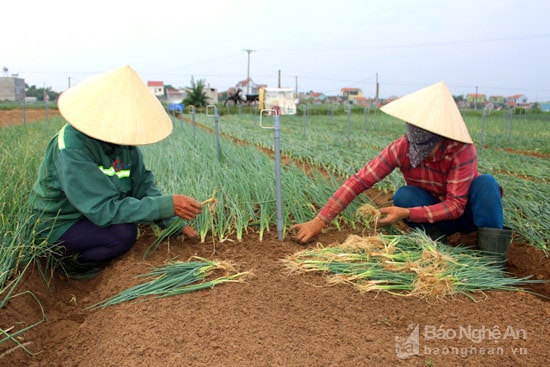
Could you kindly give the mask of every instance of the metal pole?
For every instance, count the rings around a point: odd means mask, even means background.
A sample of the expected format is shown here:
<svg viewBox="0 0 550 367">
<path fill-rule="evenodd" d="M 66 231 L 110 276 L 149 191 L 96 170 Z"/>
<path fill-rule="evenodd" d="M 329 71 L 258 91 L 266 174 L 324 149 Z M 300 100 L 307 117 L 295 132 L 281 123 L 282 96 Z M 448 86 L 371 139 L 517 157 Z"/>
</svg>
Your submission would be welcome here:
<svg viewBox="0 0 550 367">
<path fill-rule="evenodd" d="M 486 110 L 484 107 L 482 118 L 482 125 L 481 130 L 480 145 L 479 150 L 481 151 L 483 148 L 484 133 L 486 118 Z"/>
<path fill-rule="evenodd" d="M 375 97 L 375 101 L 376 107 L 378 107 L 379 101 L 379 86 L 378 77 L 378 73 L 376 73 L 376 86 Z"/>
<path fill-rule="evenodd" d="M 282 207 L 282 200 L 281 177 L 281 164 L 280 141 L 280 116 L 278 110 L 274 116 L 274 127 L 273 125 L 274 133 L 275 162 L 276 189 L 277 218 L 277 229 L 278 239 L 281 240 L 283 239 L 283 230 Z"/>
<path fill-rule="evenodd" d="M 195 112 L 195 107 L 193 106 L 191 106 L 192 115 L 192 119 L 193 133 L 195 136 L 196 117 Z"/>
<path fill-rule="evenodd" d="M 367 117 L 370 110 L 370 107 L 365 106 L 364 109 L 364 125 L 363 130 L 366 131 L 367 129 L 366 130 L 367 122 Z"/>
<path fill-rule="evenodd" d="M 49 95 L 47 90 L 44 86 L 44 98 L 45 106 L 46 118 L 48 124 L 49 122 L 49 112 L 48 107 Z"/>
<path fill-rule="evenodd" d="M 512 133 L 512 109 L 508 110 L 508 139 L 509 141 Z"/>
<path fill-rule="evenodd" d="M 220 161 L 221 157 L 220 139 L 219 132 L 219 115 L 217 107 L 214 107 L 214 119 L 216 136 L 217 154 L 217 160 Z"/>
<path fill-rule="evenodd" d="M 307 116 L 307 105 L 304 105 L 303 122 L 303 133 L 304 137 L 306 136 L 306 132 Z"/>
<path fill-rule="evenodd" d="M 334 104 L 331 103 L 329 107 L 329 113 L 328 111 L 329 118 L 329 122 L 334 122 L 334 112 L 335 108 Z"/>
<path fill-rule="evenodd" d="M 22 107 L 23 121 L 23 125 L 26 125 L 26 100 L 24 97 Z"/>
<path fill-rule="evenodd" d="M 272 128 L 274 131 L 275 169 L 276 183 L 276 196 L 277 216 L 276 220 L 277 226 L 278 239 L 281 240 L 283 239 L 283 230 L 282 207 L 281 171 L 280 127 L 280 109 L 274 108 L 275 109 L 260 110 L 260 128 Z M 262 124 L 262 117 L 265 112 L 273 114 L 273 127 L 264 127 Z"/>
<path fill-rule="evenodd" d="M 348 126 L 347 135 L 348 145 L 352 144 L 351 143 L 350 135 L 351 125 L 351 109 L 352 105 L 350 103 L 348 106 Z"/>
</svg>

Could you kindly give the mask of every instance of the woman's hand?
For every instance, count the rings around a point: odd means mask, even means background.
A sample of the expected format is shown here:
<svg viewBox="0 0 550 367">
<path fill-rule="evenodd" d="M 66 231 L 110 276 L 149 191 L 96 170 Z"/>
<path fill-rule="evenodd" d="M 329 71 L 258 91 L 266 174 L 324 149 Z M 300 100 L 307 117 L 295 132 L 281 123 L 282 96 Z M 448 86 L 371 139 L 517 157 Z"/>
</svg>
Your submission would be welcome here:
<svg viewBox="0 0 550 367">
<path fill-rule="evenodd" d="M 197 232 L 190 226 L 188 225 L 182 229 L 182 234 L 188 238 L 194 238 L 198 236 Z"/>
<path fill-rule="evenodd" d="M 298 230 L 295 238 L 300 243 L 304 244 L 308 242 L 320 233 L 325 224 L 322 220 L 316 217 L 312 220 L 307 222 L 295 225 L 291 227 L 291 230 Z"/>
<path fill-rule="evenodd" d="M 198 234 L 191 226 L 187 225 L 182 229 L 182 233 L 185 237 L 190 243 L 197 243 L 200 239 Z"/>
<path fill-rule="evenodd" d="M 378 222 L 378 226 L 385 226 L 393 224 L 403 219 L 408 219 L 410 215 L 409 209 L 395 206 L 391 206 L 385 207 L 379 209 L 380 213 L 384 216 Z"/>
<path fill-rule="evenodd" d="M 173 195 L 174 209 L 175 214 L 183 219 L 190 220 L 202 212 L 202 206 L 200 202 L 191 197 L 185 195 L 181 195 L 175 194 L 177 195 Z"/>
</svg>

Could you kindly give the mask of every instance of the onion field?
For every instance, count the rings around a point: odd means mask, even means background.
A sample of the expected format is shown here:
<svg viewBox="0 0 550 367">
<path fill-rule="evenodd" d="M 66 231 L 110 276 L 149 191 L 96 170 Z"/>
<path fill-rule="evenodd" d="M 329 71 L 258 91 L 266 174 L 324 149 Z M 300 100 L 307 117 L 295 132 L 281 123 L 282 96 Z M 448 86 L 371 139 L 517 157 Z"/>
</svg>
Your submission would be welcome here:
<svg viewBox="0 0 550 367">
<path fill-rule="evenodd" d="M 371 112 L 366 109 L 347 111 L 341 106 L 339 111 L 316 106 L 302 107 L 297 115 L 280 117 L 281 122 L 280 143 L 282 154 L 288 158 L 286 169 L 294 166 L 292 162 L 308 165 L 311 176 L 306 176 L 307 186 L 293 187 L 291 183 L 297 180 L 292 173 L 283 174 L 286 184 L 283 189 L 283 200 L 286 210 L 285 220 L 287 224 L 290 213 L 299 221 L 312 217 L 328 198 L 335 187 L 360 168 L 390 142 L 404 133 L 404 123 L 380 112 Z M 504 112 L 486 115 L 474 111 L 464 117 L 478 152 L 478 168 L 480 172 L 494 175 L 504 189 L 505 224 L 512 228 L 529 243 L 547 253 L 550 242 L 550 206 L 547 199 L 550 195 L 550 115 L 541 114 L 515 116 Z M 235 140 L 239 149 L 249 149 L 252 145 L 264 151 L 274 149 L 274 135 L 271 130 L 260 128 L 260 114 L 256 111 L 247 114 L 241 110 L 221 109 L 217 128 L 222 140 L 219 148 L 223 153 L 223 164 L 228 164 L 234 157 L 231 153 Z M 209 114 L 183 114 L 182 121 L 173 136 L 188 135 L 188 125 L 199 124 L 210 129 L 209 136 L 216 131 L 216 118 Z M 375 187 L 390 193 L 404 182 L 399 172 L 395 171 Z M 192 128 L 190 137 L 199 140 L 203 133 L 200 128 Z M 264 185 L 274 185 L 271 171 L 266 167 L 262 176 L 270 177 Z M 272 116 L 261 115 L 262 126 L 272 126 Z M 317 168 L 319 172 L 329 172 L 331 178 L 314 177 Z M 340 220 L 353 220 L 353 217 L 344 217 Z M 207 137 L 214 144 L 214 137 Z M 212 150 L 209 155 L 216 157 Z M 478 143 L 483 139 L 483 147 Z M 259 154 L 256 149 L 252 155 Z M 253 181 L 261 179 L 256 176 Z M 306 201 L 302 202 L 302 194 Z"/>
<path fill-rule="evenodd" d="M 260 114 L 254 107 L 228 108 L 219 106 L 214 109 L 190 111 L 172 117 L 175 129 L 168 138 L 156 144 L 141 147 L 147 167 L 154 172 L 158 185 L 164 193 L 179 193 L 189 195 L 202 202 L 208 202 L 202 213 L 190 223 L 200 235 L 200 242 L 240 241 L 245 235 L 256 236 L 261 242 L 267 232 L 281 230 L 283 237 L 290 236 L 289 229 L 293 224 L 311 219 L 349 175 L 353 174 L 390 142 L 405 133 L 404 123 L 375 110 L 326 106 L 300 106 L 297 116 L 279 116 L 280 130 L 274 130 L 274 116 Z M 515 239 L 530 244 L 548 256 L 550 240 L 550 207 L 547 199 L 550 195 L 550 114 L 512 115 L 508 113 L 487 113 L 472 111 L 463 115 L 477 148 L 480 172 L 494 175 L 504 189 L 505 224 L 515 230 Z M 36 218 L 27 204 L 28 195 L 35 180 L 47 142 L 65 123 L 61 117 L 56 116 L 47 120 L 2 128 L 0 134 L 0 230 L 0 309 L 18 294 L 17 288 L 26 270 L 38 258 L 51 260 L 51 247 L 35 239 Z M 356 211 L 363 204 L 376 202 L 378 198 L 361 195 L 333 222 L 333 230 L 359 226 Z M 387 198 L 398 187 L 404 183 L 400 173 L 396 171 L 379 183 L 369 195 L 380 192 Z M 17 336 L 37 324 L 31 324 L 14 334 L 1 329 L 0 344 L 9 340 L 18 343 Z M 276 167 L 275 136 L 280 144 L 281 167 Z M 277 201 L 276 172 L 280 173 L 281 202 Z M 48 262 L 36 262 L 38 271 L 46 275 Z M 393 227 L 383 230 L 392 235 Z M 160 238 L 162 229 L 154 228 Z M 278 218 L 279 203 L 283 214 Z"/>
<path fill-rule="evenodd" d="M 173 118 L 174 132 L 160 143 L 142 147 L 148 167 L 155 173 L 159 187 L 166 193 L 184 193 L 202 201 L 213 197 L 216 202 L 191 222 L 204 242 L 210 233 L 213 239 L 223 240 L 231 236 L 239 240 L 248 230 L 258 234 L 261 241 L 264 232 L 274 230 L 276 222 L 276 197 L 274 148 L 273 117 L 263 114 L 260 128 L 260 114 L 253 107 L 188 112 Z M 281 178 L 283 237 L 292 224 L 312 218 L 344 180 L 377 154 L 384 146 L 404 132 L 404 123 L 382 113 L 363 109 L 350 110 L 305 105 L 293 116 L 280 116 L 280 144 L 282 156 Z M 479 172 L 493 174 L 504 188 L 505 223 L 530 244 L 548 253 L 550 226 L 550 206 L 547 199 L 550 195 L 550 116 L 543 114 L 517 117 L 506 114 L 485 116 L 473 114 L 464 116 L 475 144 L 483 138 L 484 146 L 478 146 Z M 35 219 L 25 203 L 47 142 L 65 122 L 58 116 L 47 121 L 3 128 L 0 137 L 0 162 L 2 169 L 0 192 L 2 198 L 0 223 L 2 240 L 0 284 L 4 285 L 15 269 L 36 256 L 42 256 L 45 246 L 35 243 L 32 232 Z M 333 223 L 337 227 L 344 224 L 354 225 L 356 208 L 372 199 L 363 194 Z M 375 187 L 385 192 L 391 192 L 404 183 L 401 175 L 396 171 Z"/>
</svg>

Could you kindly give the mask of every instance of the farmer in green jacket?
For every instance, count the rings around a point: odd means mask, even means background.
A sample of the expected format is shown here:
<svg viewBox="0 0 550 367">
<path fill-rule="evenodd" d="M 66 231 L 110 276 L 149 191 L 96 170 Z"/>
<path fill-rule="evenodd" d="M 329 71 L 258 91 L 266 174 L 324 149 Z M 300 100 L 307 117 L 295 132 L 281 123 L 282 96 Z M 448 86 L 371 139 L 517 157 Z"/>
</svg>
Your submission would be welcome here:
<svg viewBox="0 0 550 367">
<path fill-rule="evenodd" d="M 173 127 L 171 120 L 158 100 L 129 65 L 89 78 L 66 91 L 59 98 L 58 107 L 63 118 L 68 122 L 49 142 L 30 196 L 33 207 L 39 215 L 39 235 L 50 243 L 60 245 L 64 250 L 63 268 L 74 278 L 93 276 L 99 272 L 97 265 L 122 255 L 133 246 L 137 238 L 138 223 L 155 222 L 166 226 L 178 217 L 190 220 L 201 213 L 202 207 L 198 201 L 186 195 L 163 195 L 155 184 L 155 176 L 144 165 L 142 153 L 137 146 L 154 143 L 166 138 L 171 132 Z M 197 233 L 187 225 L 183 230 L 184 236 L 194 237 Z"/>
</svg>

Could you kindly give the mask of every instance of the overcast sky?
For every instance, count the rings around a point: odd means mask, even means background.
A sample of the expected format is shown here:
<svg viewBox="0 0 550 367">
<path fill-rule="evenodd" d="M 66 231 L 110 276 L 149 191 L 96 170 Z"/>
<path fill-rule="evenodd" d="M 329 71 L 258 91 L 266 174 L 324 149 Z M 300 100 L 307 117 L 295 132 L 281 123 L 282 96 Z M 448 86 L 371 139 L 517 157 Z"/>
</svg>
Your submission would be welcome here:
<svg viewBox="0 0 550 367">
<path fill-rule="evenodd" d="M 257 83 L 277 87 L 280 73 L 281 86 L 336 95 L 345 87 L 361 88 L 367 97 L 374 97 L 377 79 L 380 86 L 380 97 L 401 96 L 444 79 L 454 96 L 476 93 L 507 96 L 524 93 L 530 102 L 550 100 L 550 0 L 285 0 L 271 1 L 255 0 L 155 1 L 97 0 L 84 2 L 72 0 L 26 1 L 7 1 L 0 8 L 0 66 L 8 68 L 8 75 L 17 74 L 28 84 L 62 91 L 89 76 L 128 64 L 145 80 L 162 81 L 177 88 L 190 86 L 192 77 L 203 80 L 213 88 L 224 91 L 247 77 L 248 59 L 250 54 L 250 77 Z"/>
</svg>

